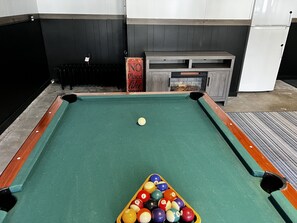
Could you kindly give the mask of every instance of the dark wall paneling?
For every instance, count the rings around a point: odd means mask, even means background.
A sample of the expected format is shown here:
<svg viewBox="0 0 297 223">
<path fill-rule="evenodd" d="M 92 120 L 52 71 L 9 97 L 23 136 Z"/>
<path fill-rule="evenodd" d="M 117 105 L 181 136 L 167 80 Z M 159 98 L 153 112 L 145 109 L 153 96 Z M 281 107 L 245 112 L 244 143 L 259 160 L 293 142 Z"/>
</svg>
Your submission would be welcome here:
<svg viewBox="0 0 297 223">
<path fill-rule="evenodd" d="M 236 96 L 238 88 L 243 61 L 244 54 L 246 46 L 249 28 L 249 26 L 209 26 L 179 25 L 137 25 L 129 24 L 127 28 L 128 48 L 128 56 L 144 56 L 144 51 L 227 51 L 236 56 L 233 73 L 229 95 L 232 96 Z"/>
<path fill-rule="evenodd" d="M 287 39 L 284 52 L 283 54 L 281 63 L 278 75 L 278 79 L 282 80 L 289 79 L 297 79 L 297 71 L 296 67 L 297 61 L 297 23 L 292 23 L 290 27 L 289 33 Z"/>
<path fill-rule="evenodd" d="M 0 133 L 2 133 L 17 117 L 41 92 L 48 84 L 50 79 L 49 76 L 48 68 L 40 22 L 39 20 L 0 26 L 0 62 L 1 72 L 0 93 L 2 96 L 0 114 Z"/>
<path fill-rule="evenodd" d="M 120 77 L 116 76 L 114 78 L 120 78 L 123 83 L 125 80 L 125 57 L 124 52 L 126 49 L 126 42 L 125 21 L 122 19 L 43 19 L 41 21 L 45 46 L 51 75 L 55 80 L 57 77 L 55 71 L 55 67 L 64 64 L 68 64 L 83 63 L 86 56 L 90 55 L 90 64 L 122 64 L 123 72 Z"/>
</svg>

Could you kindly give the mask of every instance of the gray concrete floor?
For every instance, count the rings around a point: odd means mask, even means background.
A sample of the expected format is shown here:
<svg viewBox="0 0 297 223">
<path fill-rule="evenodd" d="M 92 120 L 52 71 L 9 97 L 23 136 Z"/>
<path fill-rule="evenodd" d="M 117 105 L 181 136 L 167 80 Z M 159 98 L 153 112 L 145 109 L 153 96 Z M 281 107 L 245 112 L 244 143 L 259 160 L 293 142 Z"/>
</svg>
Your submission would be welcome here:
<svg viewBox="0 0 297 223">
<path fill-rule="evenodd" d="M 297 111 L 297 88 L 294 87 L 282 81 L 277 80 L 274 91 L 268 92 L 243 93 L 238 93 L 237 97 L 229 97 L 226 106 L 221 106 L 225 112 L 266 112 L 273 111 L 277 112 L 282 111 Z"/>
<path fill-rule="evenodd" d="M 76 87 L 72 90 L 66 89 L 62 90 L 59 84 L 53 83 L 48 86 L 27 108 L 0 136 L 0 173 L 2 173 L 6 166 L 37 124 L 43 115 L 58 95 L 70 93 L 91 92 L 115 92 L 120 90 L 112 87 L 108 88 L 96 87 Z M 281 81 L 277 81 L 276 86 L 274 91 L 270 92 L 244 93 L 240 93 L 235 97 L 229 97 L 227 104 L 224 106 L 219 104 L 225 112 L 245 112 L 268 111 L 297 111 L 297 88 L 291 86 Z"/>
</svg>

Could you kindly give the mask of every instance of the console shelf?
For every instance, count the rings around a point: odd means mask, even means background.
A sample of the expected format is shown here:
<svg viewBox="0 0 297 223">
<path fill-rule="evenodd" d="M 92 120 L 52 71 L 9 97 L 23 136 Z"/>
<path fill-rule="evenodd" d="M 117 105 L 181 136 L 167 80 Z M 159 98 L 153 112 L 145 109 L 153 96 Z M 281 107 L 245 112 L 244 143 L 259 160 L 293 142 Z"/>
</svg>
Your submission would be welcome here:
<svg viewBox="0 0 297 223">
<path fill-rule="evenodd" d="M 200 91 L 205 91 L 214 101 L 226 103 L 228 96 L 235 58 L 235 56 L 225 51 L 208 51 L 206 52 L 145 52 L 146 70 L 145 76 L 146 78 L 146 91 L 170 91 L 178 89 L 179 90 L 186 90 L 193 89 L 193 86 L 185 87 L 185 82 L 189 81 L 190 85 L 194 85 Z M 196 78 L 184 79 L 180 81 L 177 78 L 172 79 L 173 73 L 176 78 L 179 73 L 181 78 L 188 73 L 197 77 Z M 184 87 L 177 87 L 178 83 Z M 172 83 L 174 83 L 175 87 L 172 87 Z M 206 80 L 199 80 L 203 78 Z M 198 84 L 193 82 L 199 82 Z"/>
</svg>

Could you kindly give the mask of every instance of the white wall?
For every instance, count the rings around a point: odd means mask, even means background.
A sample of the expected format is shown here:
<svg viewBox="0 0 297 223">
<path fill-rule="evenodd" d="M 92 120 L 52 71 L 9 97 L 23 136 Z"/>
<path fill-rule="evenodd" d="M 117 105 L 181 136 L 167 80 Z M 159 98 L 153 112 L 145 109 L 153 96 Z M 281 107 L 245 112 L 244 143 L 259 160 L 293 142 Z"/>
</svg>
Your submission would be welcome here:
<svg viewBox="0 0 297 223">
<path fill-rule="evenodd" d="M 205 15 L 205 8 L 207 0 L 127 0 L 127 18 L 136 18 L 157 19 L 203 19 Z"/>
<path fill-rule="evenodd" d="M 9 16 L 18 15 L 38 13 L 37 5 L 36 0 L 0 0 L 0 17 L 4 17 Z"/>
<path fill-rule="evenodd" d="M 250 19 L 252 14 L 254 2 L 254 0 L 207 0 L 206 6 L 205 17 L 207 19 Z"/>
<path fill-rule="evenodd" d="M 294 2 L 293 15 L 292 17 L 294 18 L 297 18 L 297 0 Z"/>
<path fill-rule="evenodd" d="M 251 17 L 254 1 L 255 0 L 148 0 L 127 0 L 127 17 L 130 18 L 160 19 L 250 19 Z"/>
<path fill-rule="evenodd" d="M 39 13 L 44 13 L 67 14 L 94 14 L 115 15 L 124 15 L 124 0 L 37 0 L 38 9 Z"/>
</svg>

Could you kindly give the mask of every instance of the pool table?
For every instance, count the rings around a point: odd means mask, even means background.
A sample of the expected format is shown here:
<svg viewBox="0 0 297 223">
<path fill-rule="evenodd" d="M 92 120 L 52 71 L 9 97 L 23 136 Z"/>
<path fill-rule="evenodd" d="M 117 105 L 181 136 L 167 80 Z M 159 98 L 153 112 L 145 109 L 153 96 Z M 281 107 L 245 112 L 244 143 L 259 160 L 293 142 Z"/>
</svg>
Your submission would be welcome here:
<svg viewBox="0 0 297 223">
<path fill-rule="evenodd" d="M 73 94 L 58 96 L 51 106 L 11 161 L 0 177 L 0 222 L 51 223 L 95 222 L 113 223 L 142 183 L 151 173 L 159 173 L 190 204 L 201 217 L 201 222 L 213 223 L 220 222 L 254 222 L 297 222 L 297 195 L 296 191 L 258 149 L 207 94 L 198 92 L 144 93 L 107 93 Z M 146 124 L 141 126 L 136 123 L 139 117 L 146 118 Z"/>
</svg>

